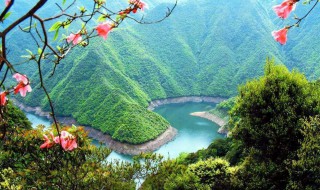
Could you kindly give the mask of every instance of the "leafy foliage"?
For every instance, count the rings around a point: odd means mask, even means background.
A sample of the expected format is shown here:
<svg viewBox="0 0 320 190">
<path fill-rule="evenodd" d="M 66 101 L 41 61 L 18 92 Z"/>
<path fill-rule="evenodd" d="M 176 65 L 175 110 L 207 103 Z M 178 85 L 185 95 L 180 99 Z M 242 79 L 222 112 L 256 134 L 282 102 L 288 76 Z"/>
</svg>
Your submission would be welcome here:
<svg viewBox="0 0 320 190">
<path fill-rule="evenodd" d="M 209 113 L 213 114 L 225 120 L 226 121 L 230 120 L 229 119 L 229 110 L 230 112 L 233 107 L 234 107 L 236 99 L 236 98 L 234 97 L 230 98 L 218 104 L 217 105 L 214 109 L 210 110 Z"/>
<path fill-rule="evenodd" d="M 247 149 L 252 148 L 260 151 L 264 158 L 269 158 L 276 162 L 282 161 L 299 148 L 299 141 L 303 138 L 301 133 L 302 123 L 301 119 L 319 114 L 319 101 L 318 97 L 319 89 L 315 87 L 313 83 L 309 83 L 305 77 L 296 71 L 290 72 L 282 65 L 275 65 L 272 61 L 268 61 L 265 68 L 265 76 L 249 82 L 240 88 L 240 94 L 232 113 L 236 119 L 241 118 L 237 123 L 233 132 L 233 137 L 242 141 Z"/>
<path fill-rule="evenodd" d="M 231 176 L 233 171 L 232 168 L 229 167 L 229 163 L 225 160 L 219 158 L 213 159 L 211 158 L 204 161 L 200 161 L 195 164 L 189 166 L 189 168 L 190 172 L 194 174 L 200 179 L 200 183 L 204 184 L 208 184 L 212 189 L 223 190 L 221 189 L 226 189 L 230 187 L 231 180 Z"/>
<path fill-rule="evenodd" d="M 188 155 L 182 154 L 179 158 L 171 160 L 163 160 L 162 156 L 150 154 L 141 156 L 133 160 L 133 163 L 109 163 L 104 160 L 110 152 L 105 149 L 100 149 L 92 146 L 81 128 L 71 130 L 67 127 L 63 130 L 69 130 L 76 137 L 80 147 L 71 152 L 63 152 L 59 146 L 44 150 L 39 149 L 40 144 L 43 143 L 42 135 L 43 129 L 14 129 L 7 132 L 6 141 L 1 141 L 0 154 L 0 187 L 10 189 L 29 188 L 78 189 L 82 189 L 89 186 L 93 189 L 100 189 L 104 187 L 111 189 L 136 189 L 136 180 L 145 179 L 140 188 L 145 190 L 180 189 L 192 190 L 231 189 L 319 189 L 319 125 L 318 106 L 319 82 L 307 82 L 304 76 L 296 71 L 290 72 L 282 65 L 276 65 L 270 60 L 266 65 L 266 71 L 263 77 L 249 82 L 240 88 L 240 92 L 232 112 L 231 118 L 236 126 L 231 137 L 214 141 L 208 148 Z M 136 110 L 140 110 L 131 101 L 129 97 L 121 98 L 127 94 L 117 91 L 115 98 L 111 98 L 115 105 L 130 105 Z M 280 141 L 279 137 L 289 140 L 292 146 Z M 265 143 L 269 143 L 266 149 L 260 143 L 259 139 L 264 139 Z M 247 129 L 255 135 L 242 136 Z M 299 134 L 292 138 L 286 137 L 283 131 L 288 135 Z M 120 100 L 126 100 L 126 104 L 117 102 Z M 244 139 L 248 137 L 253 139 Z M 280 144 L 272 144 L 276 142 Z"/>
<path fill-rule="evenodd" d="M 10 128 L 20 128 L 31 129 L 31 123 L 27 118 L 23 112 L 18 108 L 15 106 L 14 106 L 12 102 L 9 102 L 6 107 L 7 111 L 5 112 L 3 117 L 4 117 L 8 124 Z"/>
<path fill-rule="evenodd" d="M 72 151 L 64 151 L 60 145 L 56 144 L 52 147 L 47 149 L 40 149 L 40 145 L 44 142 L 43 135 L 43 127 L 40 126 L 36 129 L 13 129 L 7 132 L 5 140 L 0 140 L 0 189 L 86 189 L 90 186 L 90 189 L 116 189 L 120 190 L 125 189 L 135 189 L 136 185 L 135 181 L 147 175 L 160 162 L 161 158 L 156 156 L 144 156 L 144 163 L 140 163 L 138 158 L 134 163 L 121 162 L 117 161 L 113 162 L 106 162 L 106 159 L 111 152 L 110 150 L 104 147 L 97 147 L 91 144 L 91 140 L 87 138 L 87 134 L 82 127 L 75 128 L 65 127 L 62 130 L 71 131 L 77 140 L 78 147 Z"/>
<path fill-rule="evenodd" d="M 273 61 L 267 61 L 265 69 L 265 75 L 258 79 L 249 82 L 240 88 L 240 93 L 237 99 L 236 104 L 231 113 L 235 126 L 232 134 L 234 138 L 242 142 L 246 152 L 243 163 L 240 165 L 240 169 L 235 174 L 234 178 L 235 186 L 241 189 L 268 189 L 273 188 L 277 189 L 294 188 L 299 189 L 299 185 L 304 188 L 300 181 L 293 182 L 289 174 L 298 174 L 291 170 L 291 163 L 299 163 L 293 160 L 301 154 L 302 142 L 313 140 L 313 135 L 309 132 L 302 132 L 305 127 L 304 119 L 310 117 L 314 117 L 319 114 L 319 88 L 317 83 L 312 82 L 308 82 L 304 76 L 296 71 L 290 72 L 282 65 L 275 65 Z M 310 180 L 307 184 L 317 183 L 315 178 L 316 174 L 310 172 Z M 310 162 L 316 164 L 315 160 Z M 311 186 L 312 189 L 317 186 Z M 299 171 L 299 167 L 295 168 Z M 304 153 L 309 152 L 304 150 Z M 320 156 L 316 153 L 314 154 Z"/>
<path fill-rule="evenodd" d="M 314 39 L 319 24 L 311 20 L 304 22 L 305 26 L 297 30 L 291 30 L 290 39 L 285 47 L 277 46 L 269 33 L 280 25 L 284 25 L 277 18 L 270 8 L 274 3 L 268 1 L 250 0 L 246 3 L 236 3 L 232 1 L 216 1 L 203 0 L 195 2 L 187 1 L 180 4 L 170 18 L 157 25 L 137 26 L 131 23 L 124 23 L 128 27 L 115 30 L 109 37 L 108 42 L 103 43 L 99 40 L 90 40 L 90 46 L 78 51 L 58 65 L 55 77 L 48 79 L 51 73 L 52 65 L 45 65 L 43 69 L 46 74 L 46 83 L 60 115 L 72 116 L 82 124 L 92 125 L 96 128 L 109 128 L 102 119 L 91 119 L 95 114 L 102 115 L 108 115 L 108 110 L 115 106 L 106 102 L 101 106 L 105 98 L 115 90 L 120 90 L 144 109 L 150 100 L 162 98 L 192 95 L 203 95 L 228 97 L 236 95 L 238 85 L 263 74 L 263 61 L 267 56 L 274 57 L 287 65 L 290 69 L 298 67 L 308 78 L 317 79 L 320 75 L 317 66 L 319 61 L 318 46 L 309 46 L 305 44 L 318 44 L 318 39 Z M 8 40 L 8 49 L 30 48 L 31 43 L 26 36 L 22 36 L 17 40 L 17 35 L 13 31 Z M 147 1 L 151 6 L 147 19 L 160 18 L 169 1 L 161 1 Z M 43 93 L 38 90 L 27 98 L 26 104 L 33 106 L 41 106 L 48 109 L 48 105 Z M 39 82 L 37 74 L 33 72 L 34 65 L 29 64 L 24 69 L 23 66 L 17 68 L 25 70 L 28 75 L 33 75 L 31 83 L 33 87 L 39 87 Z M 18 57 L 26 52 L 16 53 L 12 52 L 9 57 L 19 62 Z M 22 2 L 21 7 L 32 7 L 28 2 Z M 18 6 L 15 12 L 21 11 Z M 123 125 L 120 120 L 119 126 Z M 317 21 L 318 16 L 314 15 Z"/>
<path fill-rule="evenodd" d="M 134 179 L 147 177 L 140 189 L 319 189 L 319 138 L 319 82 L 308 82 L 305 76 L 296 71 L 290 72 L 284 66 L 276 65 L 272 61 L 267 63 L 264 76 L 249 82 L 241 88 L 231 115 L 234 127 L 233 137 L 213 142 L 207 150 L 202 150 L 183 158 L 161 162 L 161 158 L 151 155 L 143 157 L 143 167 L 137 159 L 131 164 L 111 164 L 104 161 L 110 151 L 92 147 L 81 127 L 74 132 L 81 147 L 72 152 L 62 152 L 58 145 L 42 152 L 38 147 L 42 142 L 42 129 L 31 130 L 26 127 L 12 128 L 1 142 L 0 151 L 0 187 L 10 189 L 28 188 L 48 189 L 81 189 L 89 187 L 93 189 L 109 188 L 114 189 L 135 189 Z M 184 95 L 234 95 L 237 84 L 263 71 L 251 64 L 267 54 L 279 54 L 280 59 L 300 48 L 288 46 L 288 51 L 280 52 L 264 35 L 269 34 L 268 27 L 273 24 L 268 21 L 267 11 L 260 13 L 264 3 L 252 0 L 248 3 L 238 4 L 228 1 L 228 10 L 222 2 L 203 1 L 196 4 L 186 3 L 180 13 L 181 18 L 192 22 L 182 23 L 170 19 L 164 28 L 146 29 L 137 34 L 134 26 L 126 29 L 127 33 L 114 35 L 124 43 L 113 42 L 104 50 L 93 48 L 72 57 L 59 73 L 56 79 L 51 80 L 50 88 L 62 115 L 72 115 L 82 123 L 93 125 L 123 142 L 140 143 L 154 137 L 165 129 L 167 123 L 159 116 L 145 110 L 146 105 L 151 99 Z M 235 19 L 237 24 L 230 26 L 222 18 L 215 16 L 221 14 L 221 10 L 235 14 L 239 10 L 243 14 Z M 27 100 L 30 105 L 41 105 L 48 108 L 42 93 L 34 94 Z M 152 45 L 145 37 L 149 35 L 151 30 L 156 33 L 149 39 L 160 43 Z M 298 55 L 315 61 L 318 55 Z M 229 103 L 222 103 L 220 109 L 232 107 Z M 206 22 L 196 22 L 188 16 L 195 17 Z M 13 115 L 12 125 L 21 116 Z M 43 66 L 49 77 L 50 66 Z M 241 31 L 241 34 L 235 34 L 231 28 Z M 168 52 L 174 52 L 174 56 L 168 58 Z M 165 39 L 158 39 L 159 34 L 165 35 Z M 252 19 L 252 13 L 260 19 Z M 249 56 L 248 49 L 254 50 Z M 245 24 L 237 19 L 245 19 Z M 306 68 L 311 73 L 312 66 Z M 143 120 L 141 124 L 131 125 Z M 170 46 L 171 42 L 178 43 Z M 129 39 L 130 43 L 122 39 Z M 37 83 L 37 78 L 32 79 Z"/>
<path fill-rule="evenodd" d="M 288 186 L 291 189 L 316 189 L 320 187 L 320 159 L 319 155 L 320 149 L 320 120 L 318 115 L 317 117 L 311 118 L 305 121 L 303 127 L 302 131 L 304 139 L 301 142 L 301 146 L 299 150 L 298 148 L 297 155 L 298 158 L 291 161 L 290 171 L 290 182 Z"/>
</svg>

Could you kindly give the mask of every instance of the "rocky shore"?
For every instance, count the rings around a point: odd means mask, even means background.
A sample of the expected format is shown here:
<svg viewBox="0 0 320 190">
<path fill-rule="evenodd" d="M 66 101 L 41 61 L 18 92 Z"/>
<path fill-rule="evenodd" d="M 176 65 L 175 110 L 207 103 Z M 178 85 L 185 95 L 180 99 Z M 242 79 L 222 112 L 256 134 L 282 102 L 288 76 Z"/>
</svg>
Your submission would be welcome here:
<svg viewBox="0 0 320 190">
<path fill-rule="evenodd" d="M 177 129 L 170 126 L 167 130 L 155 139 L 139 145 L 134 145 L 117 141 L 111 138 L 111 136 L 89 126 L 85 126 L 85 129 L 89 132 L 88 136 L 107 145 L 111 149 L 119 153 L 133 155 L 137 155 L 144 152 L 152 152 L 158 149 L 163 145 L 173 140 L 178 133 Z M 176 103 L 197 102 L 206 102 L 219 103 L 226 99 L 219 97 L 195 96 L 190 96 L 186 97 L 182 97 L 162 99 L 151 101 L 148 107 L 148 110 L 152 110 L 157 107 L 161 105 Z M 51 120 L 50 112 L 43 111 L 40 107 L 30 107 L 25 105 L 21 103 L 16 100 L 13 100 L 14 104 L 18 106 L 22 110 L 26 112 L 32 112 L 39 116 L 46 117 Z M 60 122 L 66 125 L 78 125 L 75 119 L 71 117 L 56 117 Z M 217 118 L 213 119 L 208 119 L 217 123 L 221 126 L 219 132 L 224 134 L 225 132 L 222 128 L 222 122 Z M 207 115 L 201 114 L 197 116 L 206 118 Z"/>
<path fill-rule="evenodd" d="M 102 132 L 89 126 L 84 126 L 88 132 L 88 136 L 105 144 L 111 149 L 119 153 L 124 154 L 133 155 L 137 155 L 141 153 L 152 152 L 158 149 L 163 145 L 173 140 L 178 133 L 177 129 L 173 128 L 174 127 L 169 126 L 167 130 L 155 139 L 142 144 L 136 145 L 125 143 L 120 142 L 113 139 L 110 135 L 102 133 Z M 21 103 L 16 100 L 13 100 L 14 104 L 22 110 L 26 112 L 31 112 L 39 116 L 46 117 L 50 120 L 52 120 L 51 115 L 50 117 L 50 112 L 45 112 L 39 107 L 30 107 L 25 105 Z M 59 122 L 65 125 L 78 125 L 75 119 L 71 117 L 57 117 Z"/>
<path fill-rule="evenodd" d="M 190 114 L 190 115 L 199 117 L 207 119 L 215 123 L 220 126 L 219 131 L 218 129 L 218 133 L 226 135 L 228 134 L 228 131 L 226 127 L 225 126 L 227 122 L 219 117 L 215 115 L 208 112 L 194 112 Z"/>
<path fill-rule="evenodd" d="M 86 130 L 89 131 L 89 137 L 93 138 L 101 142 L 106 144 L 110 149 L 114 150 L 119 153 L 124 154 L 133 155 L 137 155 L 141 153 L 152 152 L 158 149 L 163 145 L 173 140 L 177 134 L 178 133 L 177 129 L 173 128 L 174 127 L 169 126 L 169 128 L 163 133 L 155 139 L 142 144 L 136 145 L 134 145 L 113 140 L 110 135 L 106 135 L 104 134 L 100 131 L 90 127 L 85 127 Z"/>
<path fill-rule="evenodd" d="M 41 107 L 33 107 L 27 106 L 13 98 L 10 100 L 18 107 L 22 110 L 26 112 L 31 112 L 36 113 L 34 114 L 42 117 L 45 117 L 50 120 L 51 119 L 50 114 L 50 112 L 46 112 L 41 109 Z"/>
<path fill-rule="evenodd" d="M 153 110 L 157 107 L 163 105 L 177 103 L 195 102 L 204 102 L 219 103 L 227 99 L 220 97 L 198 96 L 184 96 L 186 97 L 182 97 L 170 98 L 154 100 L 149 103 L 148 110 Z"/>
</svg>

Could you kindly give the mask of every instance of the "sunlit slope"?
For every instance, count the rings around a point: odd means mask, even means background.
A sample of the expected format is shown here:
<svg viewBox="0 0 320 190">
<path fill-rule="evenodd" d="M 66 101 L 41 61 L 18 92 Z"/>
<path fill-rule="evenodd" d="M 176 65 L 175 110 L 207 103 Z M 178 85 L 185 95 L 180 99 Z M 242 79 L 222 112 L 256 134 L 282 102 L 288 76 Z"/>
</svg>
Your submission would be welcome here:
<svg viewBox="0 0 320 190">
<path fill-rule="evenodd" d="M 267 57 L 274 57 L 284 63 L 288 62 L 291 69 L 296 66 L 301 70 L 307 70 L 309 76 L 316 77 L 318 72 L 315 68 L 319 56 L 313 52 L 313 58 L 307 55 L 298 56 L 295 52 L 301 51 L 305 47 L 302 42 L 295 45 L 289 44 L 293 41 L 298 42 L 298 38 L 309 43 L 313 43 L 308 36 L 295 35 L 285 48 L 275 43 L 271 35 L 271 31 L 283 25 L 275 16 L 270 7 L 270 3 L 253 0 L 243 3 L 236 1 L 214 1 L 204 0 L 199 2 L 189 1 L 182 1 L 171 16 L 161 23 L 149 25 L 140 25 L 130 21 L 124 26 L 114 30 L 109 36 L 108 40 L 104 41 L 100 38 L 90 41 L 90 46 L 73 51 L 69 57 L 58 66 L 54 77 L 48 78 L 53 66 L 49 64 L 43 67 L 47 85 L 55 105 L 57 112 L 61 115 L 72 115 L 82 124 L 90 125 L 112 135 L 115 139 L 135 143 L 144 141 L 130 138 L 122 139 L 123 133 L 117 132 L 121 128 L 130 133 L 130 125 L 134 131 L 141 126 L 140 134 L 144 140 L 153 138 L 166 128 L 167 123 L 156 115 L 146 110 L 149 101 L 153 99 L 194 95 L 220 96 L 228 97 L 236 94 L 238 85 L 263 73 L 263 65 Z M 160 4 L 154 3 L 147 13 L 145 20 L 153 20 L 161 17 L 169 4 Z M 29 94 L 26 103 L 35 106 L 40 105 L 48 109 L 47 101 L 42 92 Z M 33 86 L 39 86 L 37 74 L 33 72 L 32 82 Z M 148 135 L 151 126 L 155 129 L 152 135 Z M 306 68 L 302 61 L 308 62 Z M 306 23 L 307 27 L 312 23 Z M 308 29 L 303 29 L 306 33 Z M 147 127 L 144 123 L 149 123 Z"/>
</svg>

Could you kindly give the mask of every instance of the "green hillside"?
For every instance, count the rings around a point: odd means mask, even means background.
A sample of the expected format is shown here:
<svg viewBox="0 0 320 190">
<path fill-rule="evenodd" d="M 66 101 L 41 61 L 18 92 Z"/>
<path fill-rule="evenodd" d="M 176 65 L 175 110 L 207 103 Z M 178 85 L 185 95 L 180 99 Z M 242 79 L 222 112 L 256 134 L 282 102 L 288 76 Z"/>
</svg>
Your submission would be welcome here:
<svg viewBox="0 0 320 190">
<path fill-rule="evenodd" d="M 315 49 L 314 58 L 296 56 L 296 52 L 305 47 L 309 39 L 293 34 L 288 43 L 288 47 L 279 46 L 270 35 L 271 31 L 282 25 L 270 9 L 271 3 L 255 0 L 251 0 L 247 3 L 236 3 L 232 1 L 215 1 L 203 0 L 201 1 L 181 1 L 172 15 L 162 23 L 150 25 L 139 25 L 129 21 L 111 33 L 107 41 L 93 40 L 88 47 L 79 49 L 71 53 L 69 57 L 58 66 L 54 77 L 48 78 L 53 67 L 49 64 L 43 66 L 46 76 L 46 83 L 55 105 L 56 110 L 59 115 L 72 116 L 81 124 L 90 125 L 111 135 L 118 140 L 133 143 L 140 143 L 154 138 L 167 128 L 168 123 L 155 113 L 145 110 L 150 100 L 163 98 L 196 95 L 231 97 L 237 93 L 237 86 L 252 78 L 262 75 L 263 71 L 263 64 L 266 57 L 276 57 L 276 61 L 287 63 L 289 68 L 297 67 L 312 78 L 318 78 L 320 71 L 314 69 L 319 58 Z M 33 106 L 41 106 L 48 110 L 47 100 L 41 90 L 36 89 L 39 85 L 37 73 L 31 72 L 32 65 L 28 65 L 24 69 L 28 75 L 33 74 L 32 85 L 36 90 L 25 98 L 27 104 Z M 146 15 L 146 20 L 152 20 L 162 17 L 167 7 L 173 4 L 154 1 Z M 128 134 L 140 133 L 132 139 L 122 134 L 120 129 L 127 129 Z M 11 48 L 16 48 L 19 44 L 13 44 Z M 291 45 L 290 41 L 294 41 L 297 46 Z M 308 33 L 306 28 L 303 33 Z M 296 42 L 301 39 L 301 44 Z M 148 129 L 154 129 L 150 133 Z"/>
</svg>

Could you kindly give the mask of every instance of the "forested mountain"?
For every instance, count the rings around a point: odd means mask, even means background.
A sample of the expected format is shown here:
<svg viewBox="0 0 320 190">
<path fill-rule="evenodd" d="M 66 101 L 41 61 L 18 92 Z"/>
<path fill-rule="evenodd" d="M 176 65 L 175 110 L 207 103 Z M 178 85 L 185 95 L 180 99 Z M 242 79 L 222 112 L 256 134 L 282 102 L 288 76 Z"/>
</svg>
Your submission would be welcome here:
<svg viewBox="0 0 320 190">
<path fill-rule="evenodd" d="M 274 2 L 267 2 L 260 0 L 249 0 L 245 2 L 238 0 L 225 1 L 221 0 L 203 0 L 199 1 L 180 1 L 174 13 L 164 21 L 158 24 L 146 25 L 140 25 L 130 21 L 111 33 L 106 41 L 99 39 L 91 41 L 89 47 L 79 48 L 58 66 L 54 77 L 48 78 L 53 66 L 49 64 L 44 66 L 47 85 L 59 115 L 71 115 L 80 123 L 92 126 L 110 134 L 117 140 L 135 143 L 140 143 L 153 138 L 165 130 L 168 123 L 158 115 L 145 109 L 152 99 L 193 95 L 200 95 L 229 97 L 236 94 L 238 85 L 263 73 L 264 60 L 268 57 L 272 57 L 284 63 L 288 63 L 289 68 L 297 67 L 313 79 L 317 79 L 320 73 L 315 68 L 320 57 L 317 52 L 318 47 L 314 47 L 309 44 L 317 44 L 317 39 L 307 37 L 316 34 L 317 23 L 308 20 L 303 23 L 304 27 L 290 31 L 288 46 L 282 47 L 275 42 L 271 35 L 271 31 L 283 26 L 283 21 L 279 21 L 271 10 L 271 6 Z M 42 106 L 48 110 L 47 100 L 39 88 L 38 74 L 31 70 L 31 64 L 26 66 L 29 74 L 33 74 L 32 81 L 34 92 L 28 95 L 25 102 L 32 106 Z M 150 1 L 150 8 L 146 13 L 146 20 L 153 20 L 161 17 L 172 3 L 160 1 Z M 122 131 L 132 131 L 132 135 L 149 132 L 141 140 L 133 140 L 129 137 L 122 137 L 118 134 Z M 19 43 L 13 43 L 12 48 L 21 47 Z M 24 38 L 20 42 L 28 44 Z M 299 53 L 302 48 L 304 53 Z M 13 39 L 17 38 L 12 34 Z"/>
</svg>

